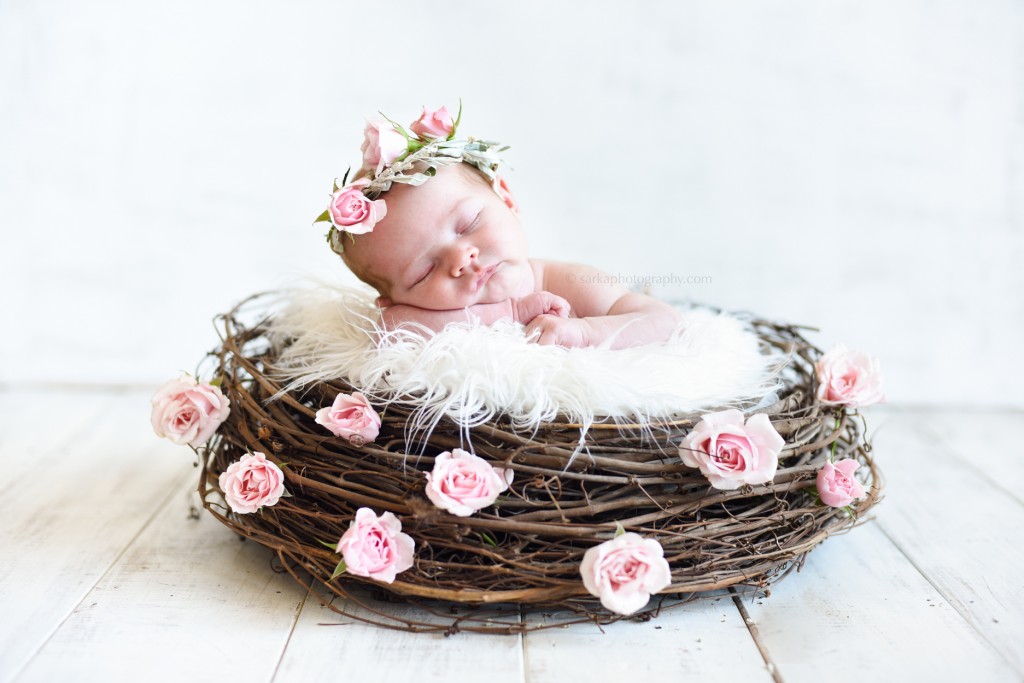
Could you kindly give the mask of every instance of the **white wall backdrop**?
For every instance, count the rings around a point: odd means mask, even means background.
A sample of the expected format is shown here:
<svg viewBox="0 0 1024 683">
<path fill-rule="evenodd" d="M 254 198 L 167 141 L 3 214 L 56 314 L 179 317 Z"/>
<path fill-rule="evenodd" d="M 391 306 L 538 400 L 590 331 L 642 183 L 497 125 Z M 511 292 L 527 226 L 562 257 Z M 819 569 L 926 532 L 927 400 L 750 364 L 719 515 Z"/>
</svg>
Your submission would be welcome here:
<svg viewBox="0 0 1024 683">
<path fill-rule="evenodd" d="M 157 384 L 180 369 L 190 369 L 217 340 L 210 319 L 248 294 L 289 284 L 306 274 L 347 276 L 311 221 L 322 209 L 332 178 L 357 161 L 363 118 L 380 110 L 403 121 L 415 118 L 421 105 L 466 103 L 462 131 L 509 142 L 514 184 L 536 255 L 584 261 L 634 280 L 651 280 L 657 296 L 686 298 L 817 326 L 820 346 L 842 341 L 880 356 L 892 402 L 1024 406 L 1024 270 L 1024 4 L 1008 0 L 926 1 L 549 2 L 304 2 L 283 10 L 279 3 L 197 0 L 174 2 L 1 0 L 0 5 L 0 280 L 5 315 L 0 344 L 0 381 Z M 672 280 L 708 276 L 709 284 L 672 284 Z"/>
</svg>

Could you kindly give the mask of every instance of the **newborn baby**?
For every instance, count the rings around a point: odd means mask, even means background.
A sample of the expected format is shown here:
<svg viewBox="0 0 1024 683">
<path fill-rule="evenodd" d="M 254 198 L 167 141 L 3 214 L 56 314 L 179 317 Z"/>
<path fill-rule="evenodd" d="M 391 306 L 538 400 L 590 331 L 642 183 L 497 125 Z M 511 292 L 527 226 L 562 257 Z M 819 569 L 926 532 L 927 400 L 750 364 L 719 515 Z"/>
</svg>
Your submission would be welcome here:
<svg viewBox="0 0 1024 683">
<path fill-rule="evenodd" d="M 378 291 L 382 323 L 387 330 L 409 321 L 439 332 L 447 323 L 468 321 L 468 313 L 489 324 L 506 317 L 526 325 L 526 333 L 540 343 L 574 348 L 607 344 L 614 349 L 668 340 L 682 320 L 675 308 L 648 296 L 630 292 L 597 269 L 588 266 L 529 258 L 517 205 L 504 180 L 473 163 L 462 162 L 432 167 L 408 154 L 408 164 L 392 163 L 423 175 L 420 185 L 397 181 L 384 192 L 385 204 L 366 198 L 362 207 L 338 199 L 344 190 L 336 191 L 327 214 L 336 229 L 350 233 L 332 241 L 353 273 Z M 400 129 L 396 124 L 373 122 L 367 127 L 363 172 L 372 176 L 374 166 L 388 172 L 378 156 L 385 149 L 388 126 Z M 343 225 L 347 209 L 350 222 L 368 213 L 373 222 L 368 231 Z M 444 108 L 432 113 L 427 110 L 411 130 L 430 115 L 444 114 Z M 365 177 L 352 185 L 367 188 Z"/>
</svg>

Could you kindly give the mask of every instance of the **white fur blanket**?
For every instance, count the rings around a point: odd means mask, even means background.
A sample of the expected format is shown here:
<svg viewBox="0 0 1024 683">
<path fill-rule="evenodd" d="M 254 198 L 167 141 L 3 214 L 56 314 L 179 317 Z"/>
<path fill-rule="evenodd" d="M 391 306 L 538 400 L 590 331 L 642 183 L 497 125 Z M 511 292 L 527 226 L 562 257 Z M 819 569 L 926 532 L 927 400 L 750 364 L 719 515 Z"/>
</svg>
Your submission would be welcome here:
<svg viewBox="0 0 1024 683">
<path fill-rule="evenodd" d="M 756 335 L 738 318 L 701 309 L 684 310 L 685 323 L 668 343 L 618 350 L 603 348 L 562 349 L 528 342 L 522 324 L 501 322 L 489 327 L 474 321 L 450 325 L 439 334 L 403 329 L 383 334 L 376 327 L 377 310 L 369 289 L 323 285 L 286 294 L 282 308 L 270 321 L 270 339 L 281 351 L 277 364 L 285 369 L 288 390 L 324 380 L 344 378 L 378 403 L 413 396 L 418 404 L 409 432 L 427 433 L 445 417 L 466 429 L 503 415 L 509 418 L 516 430 L 531 431 L 543 423 L 559 419 L 583 425 L 582 434 L 593 422 L 609 420 L 644 425 L 702 409 L 722 407 L 764 398 L 776 388 L 780 359 L 763 351 Z"/>
</svg>

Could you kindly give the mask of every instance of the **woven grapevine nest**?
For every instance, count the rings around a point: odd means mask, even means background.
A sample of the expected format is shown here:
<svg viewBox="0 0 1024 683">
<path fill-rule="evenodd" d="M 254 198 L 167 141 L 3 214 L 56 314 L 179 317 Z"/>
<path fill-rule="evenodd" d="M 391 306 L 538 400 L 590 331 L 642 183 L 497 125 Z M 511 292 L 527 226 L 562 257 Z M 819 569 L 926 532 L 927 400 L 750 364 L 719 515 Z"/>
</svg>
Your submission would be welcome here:
<svg viewBox="0 0 1024 683">
<path fill-rule="evenodd" d="M 230 416 L 202 451 L 198 491 L 205 508 L 233 531 L 274 551 L 274 563 L 309 589 L 319 583 L 337 598 L 324 604 L 345 617 L 409 631 L 514 633 L 584 620 L 607 624 L 622 618 L 649 619 L 666 605 L 731 586 L 762 590 L 803 562 L 807 553 L 831 535 L 851 530 L 880 499 L 882 483 L 859 412 L 819 404 L 813 365 L 822 354 L 792 326 L 757 319 L 751 322 L 764 347 L 780 350 L 787 358 L 777 402 L 760 407 L 786 442 L 773 483 L 725 491 L 711 488 L 702 473 L 681 463 L 677 445 L 700 418 L 700 413 L 653 425 L 593 424 L 584 436 L 585 449 L 572 459 L 580 443 L 580 425 L 555 422 L 528 434 L 516 433 L 501 419 L 468 430 L 474 453 L 497 466 L 514 469 L 514 482 L 495 504 L 469 517 L 456 517 L 434 506 L 424 495 L 425 476 L 440 452 L 466 446 L 467 429 L 441 421 L 423 443 L 410 444 L 405 423 L 416 408 L 415 398 L 392 401 L 382 408 L 382 426 L 377 441 L 359 446 L 334 436 L 313 421 L 317 408 L 331 404 L 339 392 L 361 391 L 340 379 L 281 394 L 288 373 L 275 364 L 281 350 L 268 339 L 268 318 L 246 325 L 239 313 L 248 300 L 220 318 L 222 342 L 210 355 L 231 404 Z M 585 590 L 578 571 L 585 550 L 613 535 L 617 526 L 660 541 L 672 571 L 672 582 L 640 612 L 627 618 L 607 611 Z M 415 565 L 387 585 L 347 574 L 331 578 L 340 556 L 324 544 L 337 542 L 360 507 L 393 512 L 416 543 Z M 229 510 L 218 487 L 218 475 L 245 453 L 260 451 L 284 469 L 289 496 L 255 514 L 238 515 Z M 816 473 L 829 458 L 855 458 L 867 495 L 848 511 L 822 505 L 815 496 Z M 380 589 L 379 596 L 448 605 L 445 619 L 416 619 L 376 608 L 359 585 Z M 519 612 L 494 613 L 496 602 L 545 610 L 545 621 L 529 625 Z"/>
</svg>

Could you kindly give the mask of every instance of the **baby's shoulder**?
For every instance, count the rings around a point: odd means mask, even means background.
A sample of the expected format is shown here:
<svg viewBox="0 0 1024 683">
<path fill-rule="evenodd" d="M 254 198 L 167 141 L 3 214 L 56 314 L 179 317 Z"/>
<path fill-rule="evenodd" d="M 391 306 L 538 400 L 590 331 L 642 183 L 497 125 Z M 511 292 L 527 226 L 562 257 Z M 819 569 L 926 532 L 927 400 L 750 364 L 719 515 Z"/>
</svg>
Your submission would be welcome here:
<svg viewBox="0 0 1024 683">
<path fill-rule="evenodd" d="M 591 270 L 589 266 L 580 264 L 546 259 L 536 259 L 532 258 L 528 260 L 534 272 L 534 291 L 550 291 L 552 287 L 558 288 L 565 282 L 566 278 L 572 279 L 570 276 Z"/>
<path fill-rule="evenodd" d="M 566 284 L 604 282 L 610 278 L 600 269 L 585 264 L 544 259 L 529 259 L 530 263 L 534 270 L 536 291 L 545 290 L 562 289 Z"/>
</svg>

